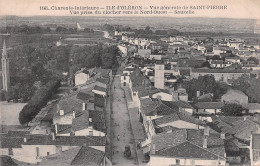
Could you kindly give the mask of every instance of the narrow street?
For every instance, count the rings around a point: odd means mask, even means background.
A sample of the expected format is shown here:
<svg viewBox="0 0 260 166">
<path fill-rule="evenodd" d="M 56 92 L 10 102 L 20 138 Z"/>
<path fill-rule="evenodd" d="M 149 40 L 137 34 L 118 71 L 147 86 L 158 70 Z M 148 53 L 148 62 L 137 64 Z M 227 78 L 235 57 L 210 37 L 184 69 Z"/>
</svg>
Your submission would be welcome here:
<svg viewBox="0 0 260 166">
<path fill-rule="evenodd" d="M 112 126 L 111 125 L 112 131 L 111 139 L 112 143 L 112 161 L 113 165 L 118 165 L 122 166 L 129 165 L 137 165 L 136 153 L 134 145 L 134 139 L 132 131 L 131 126 L 129 115 L 126 103 L 126 100 L 124 96 L 124 90 L 121 89 L 120 84 L 120 76 L 115 76 L 111 91 L 111 95 L 113 99 L 112 108 L 111 122 Z M 126 145 L 130 145 L 131 149 L 131 157 L 129 158 L 124 157 L 124 150 Z"/>
</svg>

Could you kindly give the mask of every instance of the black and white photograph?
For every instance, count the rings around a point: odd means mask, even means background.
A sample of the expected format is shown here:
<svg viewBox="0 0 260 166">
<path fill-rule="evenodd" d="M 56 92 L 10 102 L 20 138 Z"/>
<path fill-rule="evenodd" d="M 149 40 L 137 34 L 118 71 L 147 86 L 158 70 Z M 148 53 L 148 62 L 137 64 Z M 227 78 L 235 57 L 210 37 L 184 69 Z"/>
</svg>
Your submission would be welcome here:
<svg viewBox="0 0 260 166">
<path fill-rule="evenodd" d="M 1 58 L 0 75 L 0 166 L 150 166 L 260 166 L 260 0 L 131 0 L 25 0 L 0 0 L 0 54 Z"/>
</svg>

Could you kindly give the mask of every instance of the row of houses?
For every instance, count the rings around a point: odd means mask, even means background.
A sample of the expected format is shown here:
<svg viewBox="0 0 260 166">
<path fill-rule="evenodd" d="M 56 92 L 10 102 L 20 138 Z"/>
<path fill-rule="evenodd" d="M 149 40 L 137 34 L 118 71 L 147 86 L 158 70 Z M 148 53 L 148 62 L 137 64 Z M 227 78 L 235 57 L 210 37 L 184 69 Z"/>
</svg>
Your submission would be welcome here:
<svg viewBox="0 0 260 166">
<path fill-rule="evenodd" d="M 1 155 L 6 155 L 19 162 L 44 165 L 111 165 L 110 161 L 105 154 L 107 140 L 106 121 L 106 111 L 107 95 L 109 94 L 110 74 L 111 70 L 105 69 L 94 69 L 96 68 L 77 72 L 74 80 L 87 80 L 78 85 L 79 81 L 75 81 L 77 86 L 74 89 L 70 94 L 63 97 L 57 103 L 55 111 L 50 118 L 43 118 L 37 129 L 30 132 L 28 131 L 11 131 L 1 134 Z M 89 73 L 86 75 L 82 75 L 82 73 Z M 82 78 L 78 78 L 81 76 L 85 76 Z M 50 130 L 46 130 L 47 127 Z"/>
<path fill-rule="evenodd" d="M 220 112 L 221 107 L 227 103 L 238 103 L 248 105 L 248 97 L 244 94 L 235 90 L 230 90 L 222 98 L 222 102 L 203 102 L 191 103 L 177 95 L 185 94 L 185 88 L 170 92 L 164 89 L 158 89 L 153 87 L 149 78 L 137 68 L 130 66 L 123 71 L 124 73 L 121 77 L 121 86 L 128 86 L 131 92 L 132 98 L 138 108 L 138 115 L 144 127 L 146 136 L 146 140 L 140 143 L 140 147 L 145 155 L 149 155 L 150 159 L 148 165 L 156 165 L 160 164 L 169 165 L 224 165 L 227 163 L 232 163 L 238 160 L 242 162 L 243 158 L 240 152 L 244 150 L 248 151 L 249 160 L 253 163 L 259 162 L 259 158 L 257 157 L 258 151 L 255 139 L 258 139 L 260 123 L 258 116 L 240 117 L 226 117 L 213 115 Z M 228 125 L 224 129 L 218 122 L 227 121 Z M 229 120 L 232 121 L 235 119 L 239 119 L 236 124 L 230 124 Z M 202 116 L 193 116 L 195 115 L 204 115 Z M 209 116 L 204 116 L 208 114 Z"/>
</svg>

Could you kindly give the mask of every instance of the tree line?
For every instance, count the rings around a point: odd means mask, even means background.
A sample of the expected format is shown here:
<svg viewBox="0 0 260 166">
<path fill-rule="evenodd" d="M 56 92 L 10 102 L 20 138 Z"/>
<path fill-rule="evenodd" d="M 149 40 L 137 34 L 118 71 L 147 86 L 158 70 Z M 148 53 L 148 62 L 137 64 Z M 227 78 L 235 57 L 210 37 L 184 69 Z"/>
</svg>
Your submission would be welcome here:
<svg viewBox="0 0 260 166">
<path fill-rule="evenodd" d="M 19 121 L 22 125 L 27 124 L 34 118 L 47 103 L 60 86 L 60 80 L 56 79 L 57 80 L 51 80 L 46 84 L 40 87 L 31 98 L 29 101 L 23 108 L 20 112 L 19 115 Z"/>
</svg>

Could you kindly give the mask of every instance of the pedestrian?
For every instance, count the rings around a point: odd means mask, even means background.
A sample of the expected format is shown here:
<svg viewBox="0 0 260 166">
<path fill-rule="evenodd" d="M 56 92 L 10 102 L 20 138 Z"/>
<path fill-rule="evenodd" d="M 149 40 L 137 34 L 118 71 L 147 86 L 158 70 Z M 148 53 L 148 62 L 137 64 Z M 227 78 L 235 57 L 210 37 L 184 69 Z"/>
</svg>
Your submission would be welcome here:
<svg viewBox="0 0 260 166">
<path fill-rule="evenodd" d="M 117 139 L 119 142 L 120 138 L 120 135 L 118 134 Z"/>
</svg>

